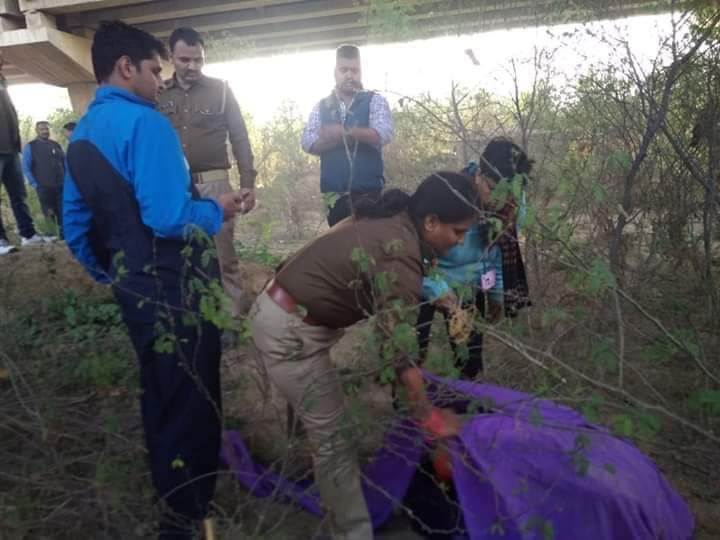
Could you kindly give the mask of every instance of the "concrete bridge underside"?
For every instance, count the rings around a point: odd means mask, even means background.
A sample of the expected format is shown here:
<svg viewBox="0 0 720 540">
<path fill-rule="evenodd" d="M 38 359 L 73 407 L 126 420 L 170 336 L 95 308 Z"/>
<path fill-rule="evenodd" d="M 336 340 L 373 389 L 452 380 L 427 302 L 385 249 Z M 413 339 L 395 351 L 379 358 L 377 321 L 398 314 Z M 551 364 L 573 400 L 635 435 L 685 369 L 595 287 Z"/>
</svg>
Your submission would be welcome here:
<svg viewBox="0 0 720 540">
<path fill-rule="evenodd" d="M 79 113 L 83 111 L 94 91 L 90 49 L 92 36 L 100 21 L 118 19 L 138 26 L 164 39 L 178 26 L 191 26 L 204 33 L 215 43 L 226 40 L 232 45 L 232 55 L 237 58 L 334 47 L 343 42 L 362 44 L 379 41 L 419 38 L 522 27 L 586 21 L 660 12 L 667 9 L 667 2 L 656 0 L 423 0 L 395 2 L 399 11 L 387 12 L 390 1 L 349 0 L 0 0 L 0 45 L 6 64 L 4 72 L 11 84 L 42 82 L 67 88 L 74 108 Z M 397 33 L 398 21 L 404 32 Z"/>
</svg>

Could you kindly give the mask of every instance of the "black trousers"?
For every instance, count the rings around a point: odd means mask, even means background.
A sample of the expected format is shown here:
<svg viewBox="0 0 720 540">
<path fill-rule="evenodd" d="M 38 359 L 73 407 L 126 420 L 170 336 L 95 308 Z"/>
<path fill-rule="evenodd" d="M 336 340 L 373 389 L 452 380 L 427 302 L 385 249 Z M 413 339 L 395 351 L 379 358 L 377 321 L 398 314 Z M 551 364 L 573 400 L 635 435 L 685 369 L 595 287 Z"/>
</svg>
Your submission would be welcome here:
<svg viewBox="0 0 720 540">
<path fill-rule="evenodd" d="M 25 238 L 30 238 L 36 234 L 32 219 L 26 201 L 26 192 L 18 153 L 11 154 L 0 154 L 0 180 L 5 187 L 20 235 Z M 0 239 L 7 239 L 6 232 L 0 216 Z"/>
<path fill-rule="evenodd" d="M 57 225 L 60 236 L 62 236 L 62 209 L 63 187 L 62 185 L 49 187 L 38 186 L 37 191 L 43 214 L 46 218 L 53 219 Z"/>
<path fill-rule="evenodd" d="M 190 538 L 194 522 L 204 518 L 214 493 L 219 460 L 222 418 L 219 366 L 221 353 L 220 334 L 214 325 L 203 323 L 193 326 L 184 326 L 177 315 L 171 323 L 165 323 L 162 331 L 175 335 L 177 345 L 173 352 L 158 352 L 158 333 L 154 324 L 128 322 L 127 326 L 140 363 L 140 377 L 142 390 L 141 405 L 142 417 L 151 472 L 156 493 L 172 511 L 161 522 L 160 538 L 175 539 Z"/>
<path fill-rule="evenodd" d="M 381 195 L 382 189 L 366 192 L 354 192 L 343 194 L 337 199 L 333 207 L 330 208 L 327 217 L 328 225 L 331 227 L 340 221 L 352 215 L 353 206 L 361 199 L 367 197 L 377 201 Z"/>
<path fill-rule="evenodd" d="M 461 379 L 474 380 L 483 373 L 483 358 L 482 354 L 483 342 L 483 334 L 474 329 L 467 342 L 462 344 L 457 344 L 450 340 L 450 344 L 453 351 L 455 365 L 460 371 Z M 425 358 L 430 339 L 432 323 L 436 312 L 435 306 L 429 303 L 423 303 L 420 308 L 416 329 L 421 358 Z M 475 297 L 474 302 L 480 314 L 485 315 L 485 300 L 483 291 L 478 290 Z M 446 323 L 449 315 L 445 314 Z"/>
</svg>

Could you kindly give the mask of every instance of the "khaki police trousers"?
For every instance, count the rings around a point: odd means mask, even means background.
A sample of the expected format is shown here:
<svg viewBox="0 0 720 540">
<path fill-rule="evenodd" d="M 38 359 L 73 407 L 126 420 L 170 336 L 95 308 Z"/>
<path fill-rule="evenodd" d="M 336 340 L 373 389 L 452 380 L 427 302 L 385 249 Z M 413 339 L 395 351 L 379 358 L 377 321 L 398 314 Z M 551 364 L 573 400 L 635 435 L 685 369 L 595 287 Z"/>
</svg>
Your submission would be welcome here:
<svg viewBox="0 0 720 540">
<path fill-rule="evenodd" d="M 219 232 L 214 238 L 220 269 L 223 287 L 226 293 L 230 297 L 232 304 L 232 315 L 237 318 L 243 315 L 247 309 L 248 297 L 243 290 L 239 262 L 234 245 L 234 220 L 229 220 L 224 222 Z M 214 170 L 197 174 L 199 178 L 195 186 L 202 197 L 216 199 L 221 195 L 232 191 L 227 170 Z"/>
<path fill-rule="evenodd" d="M 329 515 L 333 538 L 341 540 L 373 540 L 373 529 L 362 490 L 358 458 L 353 442 L 342 429 L 345 413 L 344 396 L 338 375 L 330 360 L 330 348 L 342 337 L 343 331 L 305 324 L 298 315 L 287 313 L 264 292 L 257 299 L 250 312 L 252 335 L 258 355 L 270 379 L 288 402 L 293 406 L 305 429 L 312 448 L 315 479 L 324 506 Z"/>
</svg>

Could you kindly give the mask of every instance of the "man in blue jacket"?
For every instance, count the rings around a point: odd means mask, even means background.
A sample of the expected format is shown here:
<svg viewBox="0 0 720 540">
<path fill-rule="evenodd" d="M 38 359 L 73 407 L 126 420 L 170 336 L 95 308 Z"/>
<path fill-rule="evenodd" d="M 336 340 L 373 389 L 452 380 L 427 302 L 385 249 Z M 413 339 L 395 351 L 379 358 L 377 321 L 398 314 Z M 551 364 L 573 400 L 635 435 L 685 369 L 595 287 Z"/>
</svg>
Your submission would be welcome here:
<svg viewBox="0 0 720 540">
<path fill-rule="evenodd" d="M 28 181 L 37 192 L 43 214 L 46 218 L 54 220 L 60 234 L 62 226 L 61 212 L 65 156 L 61 145 L 50 138 L 50 127 L 48 121 L 38 121 L 36 125 L 36 138 L 24 146 L 22 156 L 23 170 Z"/>
<path fill-rule="evenodd" d="M 214 490 L 220 442 L 221 414 L 219 370 L 220 342 L 218 329 L 201 315 L 217 304 L 220 284 L 211 238 L 240 209 L 240 197 L 231 192 L 215 199 L 199 199 L 191 191 L 189 171 L 178 139 L 169 121 L 153 109 L 161 81 L 161 57 L 168 57 L 163 43 L 145 32 L 120 22 L 102 23 L 94 38 L 91 52 L 98 90 L 84 117 L 78 123 L 68 149 L 63 208 L 66 242 L 74 255 L 97 281 L 111 285 L 139 360 L 142 391 L 141 408 L 152 477 L 158 495 L 172 512 L 164 512 L 160 527 L 160 538 L 192 538 L 196 521 L 205 518 Z"/>
</svg>

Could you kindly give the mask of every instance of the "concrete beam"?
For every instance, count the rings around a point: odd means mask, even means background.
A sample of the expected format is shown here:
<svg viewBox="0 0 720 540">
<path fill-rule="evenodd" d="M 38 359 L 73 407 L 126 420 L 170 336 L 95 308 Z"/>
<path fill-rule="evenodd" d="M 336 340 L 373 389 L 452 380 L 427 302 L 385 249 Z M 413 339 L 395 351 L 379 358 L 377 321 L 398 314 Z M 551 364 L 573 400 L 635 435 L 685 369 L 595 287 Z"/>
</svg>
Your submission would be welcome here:
<svg viewBox="0 0 720 540">
<path fill-rule="evenodd" d="M 43 27 L 37 28 L 11 31 L 0 33 L 0 47 L 3 51 L 3 55 L 13 64 L 20 67 L 29 75 L 44 83 L 62 86 L 66 86 L 72 83 L 94 81 L 90 51 L 90 40 L 51 28 Z"/>
<path fill-rule="evenodd" d="M 0 33 L 25 28 L 24 19 L 17 19 L 13 17 L 0 16 Z"/>
<path fill-rule="evenodd" d="M 157 0 L 19 0 L 19 7 L 22 12 L 37 10 L 57 15 L 69 13 L 89 11 L 137 3 L 148 3 Z"/>
<path fill-rule="evenodd" d="M 26 13 L 25 14 L 26 26 L 31 29 L 48 28 L 57 28 L 57 23 L 54 16 L 40 11 L 31 11 Z"/>
<path fill-rule="evenodd" d="M 67 88 L 72 107 L 75 113 L 79 116 L 84 114 L 90 101 L 94 98 L 95 90 L 97 89 L 97 85 L 93 82 L 70 83 Z"/>
<path fill-rule="evenodd" d="M 305 21 L 308 26 L 312 26 L 315 19 L 346 14 L 355 14 L 359 19 L 363 7 L 353 0 L 317 0 L 305 5 L 292 4 L 279 6 L 270 6 L 259 12 L 254 9 L 250 10 L 244 9 L 220 13 L 207 14 L 195 17 L 187 21 L 163 20 L 139 25 L 144 29 L 160 37 L 168 36 L 176 28 L 185 24 L 189 24 L 199 31 L 206 31 L 224 30 L 236 28 L 251 28 L 258 25 L 280 24 L 293 21 Z"/>
<path fill-rule="evenodd" d="M 447 8 L 438 11 L 436 5 L 424 4 L 408 16 L 412 26 L 410 40 L 430 37 L 569 22 L 580 22 L 590 19 L 595 20 L 648 13 L 648 2 L 644 1 L 607 3 L 602 6 L 566 13 L 561 10 L 550 10 L 551 4 L 561 0 L 516 0 L 503 2 L 466 3 L 465 7 Z M 363 44 L 369 40 L 374 43 L 392 40 L 392 35 L 368 35 L 372 29 L 368 28 L 366 19 L 353 13 L 346 13 L 341 15 L 315 17 L 310 20 L 304 19 L 265 24 L 266 19 L 258 19 L 255 25 L 250 21 L 227 19 L 220 29 L 209 31 L 210 36 L 219 40 L 232 39 L 238 51 L 236 58 L 249 57 L 317 49 L 330 48 L 347 41 Z M 213 19 L 207 19 L 211 27 L 215 27 Z"/>
<path fill-rule="evenodd" d="M 40 81 L 30 76 L 18 67 L 8 62 L 3 65 L 2 72 L 10 85 L 38 83 L 42 81 Z"/>
<path fill-rule="evenodd" d="M 72 25 L 93 25 L 102 20 L 112 20 L 119 19 L 131 24 L 138 24 L 171 19 L 181 19 L 216 13 L 220 13 L 244 9 L 249 10 L 260 11 L 267 7 L 295 3 L 299 0 L 208 0 L 201 2 L 194 0 L 156 0 L 151 3 L 137 4 L 74 15 L 68 17 L 68 23 Z M 193 21 L 186 21 L 183 25 L 193 26 Z"/>
<path fill-rule="evenodd" d="M 89 39 L 99 20 L 118 19 L 138 25 L 160 37 L 169 35 L 174 28 L 188 25 L 222 39 L 228 35 L 239 45 L 237 57 L 257 56 L 274 53 L 332 47 L 342 42 L 366 43 L 370 32 L 372 42 L 392 40 L 393 35 L 377 36 L 366 20 L 370 0 L 0 0 L 0 47 L 12 46 L 8 59 L 15 55 L 19 66 L 31 77 L 43 82 L 65 85 L 93 80 L 89 52 Z M 601 19 L 668 10 L 667 4 L 660 0 L 488 0 L 408 0 L 407 5 L 414 6 L 409 14 L 414 38 L 427 38 L 440 35 Z M 74 33 L 57 32 L 53 16 L 57 16 L 58 28 Z M 27 19 L 27 34 L 18 34 L 25 26 L 24 13 Z M 678 0 L 678 6 L 687 4 L 687 0 Z"/>
<path fill-rule="evenodd" d="M 18 0 L 0 0 L 0 15 L 5 16 L 12 16 L 20 18 L 22 14 L 19 9 Z"/>
<path fill-rule="evenodd" d="M 22 28 L 25 26 L 24 18 L 21 12 L 20 12 L 17 0 L 0 0 L 0 32 L 9 31 Z"/>
</svg>

